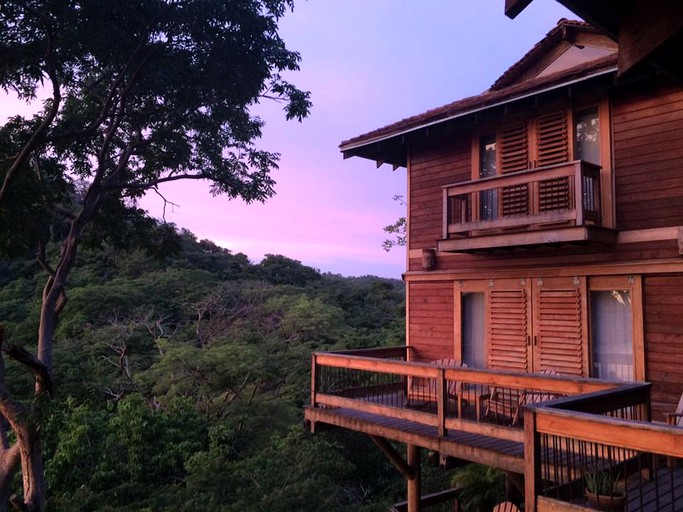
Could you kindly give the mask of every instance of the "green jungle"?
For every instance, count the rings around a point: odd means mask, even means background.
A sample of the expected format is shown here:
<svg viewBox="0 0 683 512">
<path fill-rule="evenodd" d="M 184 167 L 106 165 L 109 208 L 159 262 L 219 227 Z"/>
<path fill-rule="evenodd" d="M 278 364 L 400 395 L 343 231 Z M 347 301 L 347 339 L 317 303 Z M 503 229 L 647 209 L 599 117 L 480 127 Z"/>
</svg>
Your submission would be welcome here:
<svg viewBox="0 0 683 512">
<path fill-rule="evenodd" d="M 197 240 L 190 232 L 157 225 L 161 247 L 119 249 L 105 243 L 82 249 L 72 274 L 68 305 L 60 317 L 55 343 L 54 395 L 41 410 L 49 511 L 200 510 L 227 511 L 382 510 L 405 494 L 404 480 L 365 435 L 337 430 L 312 435 L 304 430 L 302 407 L 309 402 L 311 351 L 404 344 L 404 284 L 400 281 L 367 276 L 354 278 L 322 273 L 284 256 L 270 254 L 259 264 L 251 264 L 245 254 L 234 254 L 206 240 Z M 38 310 L 45 276 L 33 259 L 0 262 L 0 312 L 9 342 L 30 345 L 37 329 Z M 8 357 L 7 384 L 32 399 L 33 381 L 29 373 Z M 426 484 L 443 488 L 443 471 L 427 469 Z"/>
</svg>

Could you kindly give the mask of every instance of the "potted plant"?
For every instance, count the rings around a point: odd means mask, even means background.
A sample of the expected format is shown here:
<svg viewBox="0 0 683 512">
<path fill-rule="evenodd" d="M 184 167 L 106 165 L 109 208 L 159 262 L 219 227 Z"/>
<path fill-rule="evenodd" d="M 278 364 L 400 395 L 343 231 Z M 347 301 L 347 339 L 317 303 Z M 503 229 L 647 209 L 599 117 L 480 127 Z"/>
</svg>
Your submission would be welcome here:
<svg viewBox="0 0 683 512">
<path fill-rule="evenodd" d="M 624 492 L 623 487 L 619 482 L 619 473 L 614 474 L 610 471 L 596 471 L 586 473 L 584 477 L 585 485 L 585 496 L 592 508 L 599 510 L 613 512 L 622 512 L 625 507 L 626 498 Z"/>
</svg>

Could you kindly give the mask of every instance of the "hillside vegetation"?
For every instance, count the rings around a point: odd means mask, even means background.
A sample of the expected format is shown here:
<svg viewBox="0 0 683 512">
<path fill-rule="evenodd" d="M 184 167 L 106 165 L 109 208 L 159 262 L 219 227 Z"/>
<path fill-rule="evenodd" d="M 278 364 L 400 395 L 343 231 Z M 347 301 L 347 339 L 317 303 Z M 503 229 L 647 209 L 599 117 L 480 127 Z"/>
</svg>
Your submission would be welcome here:
<svg viewBox="0 0 683 512">
<path fill-rule="evenodd" d="M 383 504 L 403 495 L 404 482 L 368 439 L 359 434 L 336 432 L 310 436 L 302 426 L 302 409 L 310 397 L 310 353 L 316 350 L 404 344 L 404 286 L 401 281 L 370 277 L 348 278 L 323 273 L 280 255 L 268 255 L 259 265 L 186 231 L 165 230 L 163 243 L 154 244 L 154 250 L 124 250 L 99 242 L 83 249 L 69 282 L 68 302 L 56 330 L 54 392 L 44 410 L 42 438 L 48 487 L 48 509 L 58 511 L 198 511 L 386 510 Z M 6 345 L 33 348 L 44 275 L 33 259 L 0 261 L 0 316 L 6 331 Z M 7 380 L 13 389 L 24 390 L 25 400 L 32 400 L 33 383 L 25 370 L 7 357 Z"/>
</svg>

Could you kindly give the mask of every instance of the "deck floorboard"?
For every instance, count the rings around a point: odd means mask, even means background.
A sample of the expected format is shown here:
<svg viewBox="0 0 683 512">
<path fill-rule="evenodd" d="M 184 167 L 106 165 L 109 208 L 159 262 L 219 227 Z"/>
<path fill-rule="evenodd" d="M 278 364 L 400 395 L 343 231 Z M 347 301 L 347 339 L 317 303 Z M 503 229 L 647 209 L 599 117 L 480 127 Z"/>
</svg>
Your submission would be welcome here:
<svg viewBox="0 0 683 512">
<path fill-rule="evenodd" d="M 437 451 L 443 454 L 470 461 L 489 464 L 504 470 L 523 473 L 524 467 L 524 443 L 499 439 L 483 435 L 453 430 L 448 430 L 445 436 L 440 436 L 437 428 L 407 420 L 392 418 L 377 414 L 343 408 L 309 408 L 306 413 L 307 419 L 374 435 L 381 435 L 390 440 L 413 443 L 421 447 Z"/>
</svg>

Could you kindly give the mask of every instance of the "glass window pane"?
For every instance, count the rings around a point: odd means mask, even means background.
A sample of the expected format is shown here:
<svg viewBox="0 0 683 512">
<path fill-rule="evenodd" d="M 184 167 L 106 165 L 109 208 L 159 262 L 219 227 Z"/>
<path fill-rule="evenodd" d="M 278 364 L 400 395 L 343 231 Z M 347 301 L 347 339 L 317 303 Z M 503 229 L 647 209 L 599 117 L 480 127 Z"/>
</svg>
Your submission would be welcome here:
<svg viewBox="0 0 683 512">
<path fill-rule="evenodd" d="M 598 378 L 625 380 L 634 380 L 633 359 L 632 303 L 631 295 L 628 290 L 611 290 L 609 291 L 592 291 L 590 295 L 592 346 L 592 376 Z"/>
<path fill-rule="evenodd" d="M 600 166 L 600 152 L 599 121 L 597 108 L 584 111 L 574 112 L 574 119 L 575 149 L 574 159 L 589 162 Z"/>
<path fill-rule="evenodd" d="M 485 325 L 485 301 L 483 292 L 462 293 L 462 358 L 464 363 L 473 368 L 486 368 Z"/>
<path fill-rule="evenodd" d="M 496 139 L 495 134 L 480 136 L 479 161 L 479 177 L 484 178 L 496 176 L 497 172 L 496 154 L 497 156 Z M 480 200 L 479 217 L 480 220 L 493 220 L 497 218 L 497 191 L 495 190 L 480 192 L 479 202 Z"/>
</svg>

